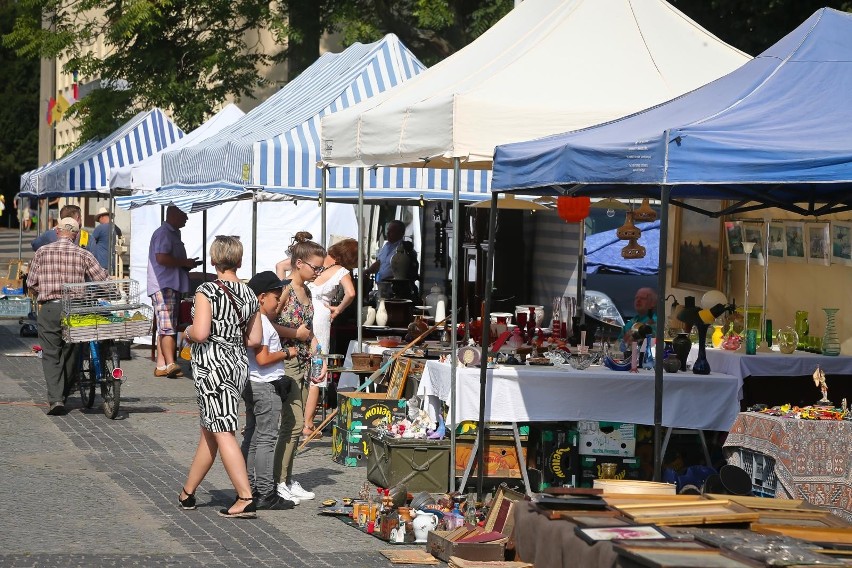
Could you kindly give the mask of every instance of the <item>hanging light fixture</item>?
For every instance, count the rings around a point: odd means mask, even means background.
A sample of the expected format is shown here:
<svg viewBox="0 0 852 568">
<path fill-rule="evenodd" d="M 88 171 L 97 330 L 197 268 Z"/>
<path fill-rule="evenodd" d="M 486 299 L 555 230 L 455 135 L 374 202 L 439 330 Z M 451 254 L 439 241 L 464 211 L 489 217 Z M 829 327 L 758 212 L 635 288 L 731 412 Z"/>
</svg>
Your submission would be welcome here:
<svg viewBox="0 0 852 568">
<path fill-rule="evenodd" d="M 649 198 L 644 198 L 641 205 L 633 214 L 635 221 L 642 222 L 652 222 L 657 220 L 657 214 L 650 205 Z"/>
<path fill-rule="evenodd" d="M 624 224 L 616 230 L 616 236 L 621 240 L 637 240 L 641 235 L 641 230 L 637 227 L 635 225 L 633 221 L 633 211 L 627 211 Z"/>
<path fill-rule="evenodd" d="M 567 222 L 572 222 L 579 223 L 589 216 L 591 201 L 590 197 L 576 197 L 560 196 L 557 200 L 557 210 L 560 217 Z"/>
<path fill-rule="evenodd" d="M 646 248 L 643 246 L 638 244 L 637 239 L 631 238 L 626 246 L 622 249 L 621 254 L 623 258 L 628 260 L 645 258 L 646 254 Z"/>
</svg>

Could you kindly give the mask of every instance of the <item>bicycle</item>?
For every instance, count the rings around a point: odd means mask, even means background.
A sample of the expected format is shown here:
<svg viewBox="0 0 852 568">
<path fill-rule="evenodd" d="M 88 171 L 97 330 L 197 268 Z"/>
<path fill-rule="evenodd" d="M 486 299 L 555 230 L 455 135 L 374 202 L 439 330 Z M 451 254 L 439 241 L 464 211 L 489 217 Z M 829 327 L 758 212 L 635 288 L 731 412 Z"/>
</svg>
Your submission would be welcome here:
<svg viewBox="0 0 852 568">
<path fill-rule="evenodd" d="M 108 418 L 115 419 L 119 412 L 121 383 L 123 376 L 117 347 L 112 339 L 101 341 L 89 341 L 87 347 L 84 343 L 79 355 L 78 374 L 78 386 L 84 408 L 93 408 L 96 392 L 98 385 L 103 401 L 103 411 Z"/>
<path fill-rule="evenodd" d="M 148 306 L 139 303 L 138 282 L 130 279 L 72 284 L 64 284 L 62 293 L 63 313 L 62 323 L 63 337 L 66 342 L 81 344 L 77 368 L 77 385 L 84 408 L 92 408 L 99 388 L 103 403 L 104 414 L 111 419 L 115 419 L 119 413 L 121 386 L 125 378 L 120 365 L 120 359 L 116 340 L 133 338 L 150 334 L 153 320 L 153 310 Z"/>
</svg>

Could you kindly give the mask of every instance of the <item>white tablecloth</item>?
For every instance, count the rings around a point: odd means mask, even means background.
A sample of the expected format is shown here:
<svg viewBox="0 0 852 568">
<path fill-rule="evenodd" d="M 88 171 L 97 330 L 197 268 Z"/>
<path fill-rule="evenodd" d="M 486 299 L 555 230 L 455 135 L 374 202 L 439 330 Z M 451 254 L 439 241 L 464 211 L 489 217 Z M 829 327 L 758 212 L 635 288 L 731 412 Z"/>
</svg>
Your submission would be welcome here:
<svg viewBox="0 0 852 568">
<path fill-rule="evenodd" d="M 760 353 L 753 355 L 746 355 L 744 351 L 732 351 L 721 349 L 706 349 L 706 357 L 712 371 L 732 375 L 741 379 L 748 376 L 798 376 L 811 375 L 818 364 L 828 375 L 835 374 L 852 375 L 852 356 L 828 356 L 800 351 L 796 351 L 789 355 L 778 352 Z M 688 361 L 691 365 L 697 356 L 697 347 L 693 346 Z"/>
<path fill-rule="evenodd" d="M 612 371 L 602 367 L 593 367 L 584 371 L 567 370 L 548 367 L 513 366 L 488 369 L 485 420 L 506 422 L 598 420 L 654 425 L 654 376 L 652 370 L 635 373 Z M 662 425 L 671 427 L 728 431 L 739 411 L 739 396 L 741 380 L 736 377 L 716 372 L 703 376 L 687 373 L 665 374 L 664 381 Z M 479 369 L 459 367 L 457 372 L 456 399 L 458 422 L 479 419 Z M 418 393 L 448 403 L 450 399 L 450 364 L 429 360 L 426 364 Z M 449 417 L 450 424 L 457 422 Z"/>
</svg>

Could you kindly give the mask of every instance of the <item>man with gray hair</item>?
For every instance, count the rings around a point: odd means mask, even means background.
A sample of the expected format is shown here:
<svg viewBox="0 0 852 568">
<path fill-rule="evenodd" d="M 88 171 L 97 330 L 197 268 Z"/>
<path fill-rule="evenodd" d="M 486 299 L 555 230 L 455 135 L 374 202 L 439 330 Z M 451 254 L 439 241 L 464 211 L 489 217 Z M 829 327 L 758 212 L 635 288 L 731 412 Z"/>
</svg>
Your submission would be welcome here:
<svg viewBox="0 0 852 568">
<path fill-rule="evenodd" d="M 657 304 L 658 298 L 656 291 L 651 288 L 644 287 L 637 290 L 634 300 L 634 308 L 637 314 L 627 322 L 623 329 L 623 336 L 629 339 L 629 333 L 636 333 L 641 326 L 648 326 L 652 329 L 651 334 L 655 334 L 656 317 L 655 312 Z M 638 339 L 644 340 L 644 336 Z"/>
<path fill-rule="evenodd" d="M 72 217 L 61 218 L 55 229 L 57 240 L 40 247 L 36 252 L 30 266 L 27 282 L 30 289 L 37 291 L 40 308 L 38 315 L 38 333 L 42 351 L 42 363 L 47 389 L 50 415 L 62 415 L 66 414 L 65 401 L 77 372 L 77 361 L 75 344 L 66 344 L 62 337 L 61 319 L 62 311 L 62 284 L 105 281 L 109 279 L 109 275 L 90 252 L 75 244 L 80 228 L 78 221 Z"/>
</svg>

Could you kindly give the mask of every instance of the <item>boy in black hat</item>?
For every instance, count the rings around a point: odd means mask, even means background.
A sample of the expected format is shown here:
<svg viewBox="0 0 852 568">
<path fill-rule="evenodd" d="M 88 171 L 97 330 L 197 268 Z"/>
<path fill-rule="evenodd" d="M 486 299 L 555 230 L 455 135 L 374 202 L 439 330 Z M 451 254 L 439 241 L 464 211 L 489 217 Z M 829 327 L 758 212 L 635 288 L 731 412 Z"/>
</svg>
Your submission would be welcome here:
<svg viewBox="0 0 852 568">
<path fill-rule="evenodd" d="M 290 385 L 285 379 L 284 361 L 298 354 L 293 346 L 283 350 L 277 332 L 269 321 L 278 317 L 278 304 L 282 295 L 283 287 L 289 284 L 289 280 L 280 280 L 273 271 L 263 271 L 251 278 L 248 285 L 257 296 L 260 306 L 260 312 L 263 328 L 263 343 L 261 347 L 248 350 L 250 374 L 243 393 L 243 398 L 246 404 L 246 424 L 241 449 L 246 462 L 250 481 L 255 495 L 258 509 L 277 510 L 291 509 L 299 502 L 281 498 L 277 494 L 273 476 L 274 451 L 276 446 L 283 398 L 288 394 L 283 390 Z"/>
</svg>

